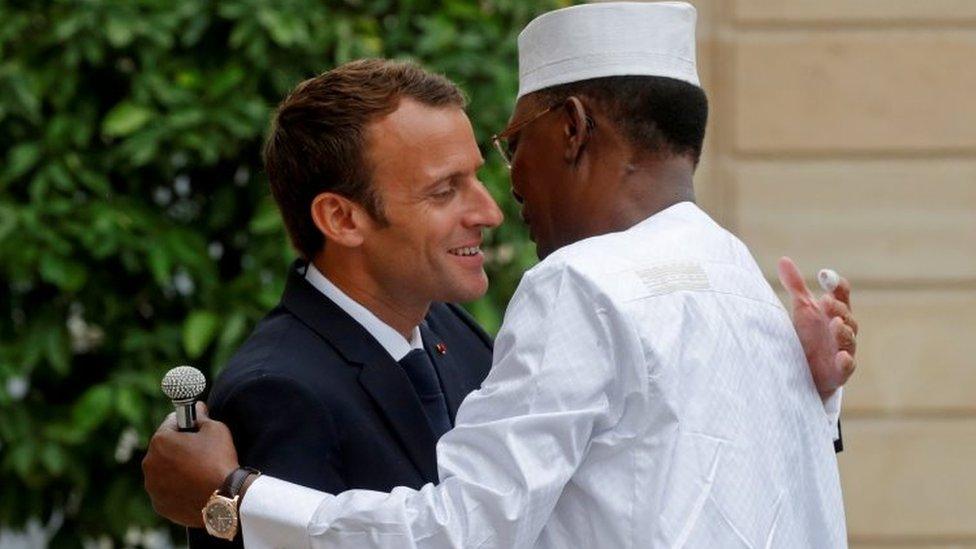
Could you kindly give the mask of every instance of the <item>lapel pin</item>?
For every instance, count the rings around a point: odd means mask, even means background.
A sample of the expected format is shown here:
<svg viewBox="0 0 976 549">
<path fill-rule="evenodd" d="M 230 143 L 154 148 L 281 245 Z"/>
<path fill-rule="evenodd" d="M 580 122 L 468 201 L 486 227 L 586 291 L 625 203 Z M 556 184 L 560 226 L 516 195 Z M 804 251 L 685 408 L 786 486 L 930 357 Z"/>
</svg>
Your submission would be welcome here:
<svg viewBox="0 0 976 549">
<path fill-rule="evenodd" d="M 447 346 L 443 343 L 438 343 L 434 346 L 436 350 L 439 355 L 445 355 L 447 351 Z"/>
</svg>

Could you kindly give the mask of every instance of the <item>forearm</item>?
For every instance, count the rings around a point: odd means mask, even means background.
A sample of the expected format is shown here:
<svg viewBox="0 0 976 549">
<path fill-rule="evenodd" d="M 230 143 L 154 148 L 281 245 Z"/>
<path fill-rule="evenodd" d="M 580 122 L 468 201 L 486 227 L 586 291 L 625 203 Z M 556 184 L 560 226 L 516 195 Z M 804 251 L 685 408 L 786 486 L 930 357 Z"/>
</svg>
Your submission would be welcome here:
<svg viewBox="0 0 976 549">
<path fill-rule="evenodd" d="M 479 428 L 481 442 L 469 440 L 479 435 L 460 433 L 459 441 L 442 440 L 440 458 L 446 466 L 441 469 L 442 482 L 438 485 L 427 484 L 418 491 L 399 486 L 390 493 L 361 490 L 347 491 L 334 496 L 270 478 L 260 478 L 249 488 L 240 507 L 246 547 L 306 546 L 359 549 L 363 547 L 428 549 L 446 547 L 529 547 L 547 519 L 563 486 L 573 471 L 583 451 L 574 449 L 570 456 L 538 448 L 508 447 L 501 440 L 506 432 L 526 432 L 526 438 L 547 440 L 532 429 L 511 429 L 499 428 L 496 433 L 487 435 Z M 566 438 L 588 440 L 587 433 Z"/>
<path fill-rule="evenodd" d="M 420 491 L 399 487 L 390 494 L 363 490 L 348 491 L 335 496 L 265 477 L 255 481 L 244 496 L 241 514 L 246 547 L 276 547 L 285 546 L 357 548 L 367 547 L 428 549 L 446 547 L 530 547 L 548 519 L 564 487 L 582 460 L 602 408 L 596 405 L 548 413 L 523 413 L 506 395 L 495 392 L 490 397 L 474 394 L 463 404 L 457 428 L 443 436 L 438 446 L 441 485 L 426 484 Z M 532 405 L 531 399 L 521 399 L 527 411 Z M 497 417 L 503 413 L 513 414 L 506 418 Z"/>
</svg>

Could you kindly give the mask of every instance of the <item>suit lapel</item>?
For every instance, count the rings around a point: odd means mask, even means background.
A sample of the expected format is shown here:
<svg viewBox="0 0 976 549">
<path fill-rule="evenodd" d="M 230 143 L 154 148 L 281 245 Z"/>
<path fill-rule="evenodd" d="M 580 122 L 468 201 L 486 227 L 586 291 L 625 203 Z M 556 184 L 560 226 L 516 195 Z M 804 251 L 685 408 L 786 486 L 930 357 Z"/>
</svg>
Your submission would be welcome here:
<svg viewBox="0 0 976 549">
<path fill-rule="evenodd" d="M 382 414 L 411 460 L 427 481 L 437 482 L 435 441 L 421 403 L 409 379 L 401 368 L 371 334 L 337 305 L 308 283 L 304 277 L 304 262 L 296 261 L 290 270 L 281 304 L 332 346 L 347 362 L 362 366 L 357 380 Z"/>
<path fill-rule="evenodd" d="M 459 367 L 454 358 L 456 353 L 452 354 L 438 335 L 425 322 L 420 324 L 421 336 L 426 350 L 431 357 L 438 374 L 446 399 L 452 426 L 454 422 L 458 408 L 461 402 L 467 394 L 460 374 Z"/>
</svg>

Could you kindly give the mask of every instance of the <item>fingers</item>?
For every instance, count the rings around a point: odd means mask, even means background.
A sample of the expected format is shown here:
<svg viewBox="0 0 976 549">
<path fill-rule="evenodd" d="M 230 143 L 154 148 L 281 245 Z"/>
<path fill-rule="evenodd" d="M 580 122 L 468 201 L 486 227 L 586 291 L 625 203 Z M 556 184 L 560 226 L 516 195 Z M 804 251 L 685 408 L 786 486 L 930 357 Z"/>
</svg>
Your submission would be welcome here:
<svg viewBox="0 0 976 549">
<path fill-rule="evenodd" d="M 835 298 L 833 295 L 826 294 L 821 297 L 820 302 L 821 309 L 830 317 L 838 317 L 853 330 L 855 336 L 858 332 L 858 324 L 846 303 Z"/>
<path fill-rule="evenodd" d="M 845 277 L 840 277 L 837 285 L 832 294 L 835 298 L 845 304 L 850 309 L 851 305 L 850 298 L 851 287 L 849 282 Z"/>
<path fill-rule="evenodd" d="M 783 256 L 779 260 L 777 266 L 779 279 L 782 285 L 789 293 L 794 300 L 812 300 L 813 296 L 807 287 L 802 275 L 793 261 L 788 257 Z"/>
<path fill-rule="evenodd" d="M 832 336 L 836 342 L 839 350 L 847 352 L 852 356 L 856 354 L 856 335 L 853 329 L 839 317 L 835 317 L 831 319 L 829 327 Z"/>
<path fill-rule="evenodd" d="M 196 414 L 198 421 L 203 420 L 210 420 L 208 412 L 208 408 L 206 404 L 202 401 L 196 401 L 195 404 L 195 408 Z"/>
<path fill-rule="evenodd" d="M 178 426 L 175 412 L 170 412 L 159 426 L 155 432 L 172 431 L 178 431 Z"/>
<path fill-rule="evenodd" d="M 225 424 L 217 420 L 212 419 L 208 417 L 204 417 L 202 420 L 198 419 L 198 433 L 210 435 L 216 433 L 220 433 L 220 436 L 224 436 L 228 439 L 231 438 L 230 430 Z"/>
<path fill-rule="evenodd" d="M 835 357 L 835 365 L 841 376 L 839 382 L 838 386 L 844 386 L 854 372 L 856 367 L 856 363 L 854 357 L 846 351 L 839 351 Z"/>
</svg>

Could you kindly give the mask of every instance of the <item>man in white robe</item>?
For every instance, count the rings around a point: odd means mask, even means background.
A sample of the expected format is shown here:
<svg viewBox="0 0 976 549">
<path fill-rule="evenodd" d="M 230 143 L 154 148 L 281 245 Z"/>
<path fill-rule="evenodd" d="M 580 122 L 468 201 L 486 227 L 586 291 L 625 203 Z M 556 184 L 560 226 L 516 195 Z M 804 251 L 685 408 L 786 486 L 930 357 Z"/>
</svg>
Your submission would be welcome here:
<svg viewBox="0 0 976 549">
<path fill-rule="evenodd" d="M 544 261 L 526 273 L 509 306 L 496 343 L 493 369 L 481 388 L 462 402 L 455 425 L 437 444 L 440 484 L 384 493 L 355 490 L 334 496 L 262 476 L 249 485 L 241 504 L 241 523 L 246 547 L 835 547 L 846 544 L 843 508 L 832 439 L 833 424 L 819 398 L 790 319 L 744 245 L 694 205 L 691 181 L 703 138 L 705 105 L 694 69 L 694 9 L 683 3 L 643 4 L 585 5 L 546 14 L 529 25 L 520 37 L 520 97 L 502 149 L 512 164 L 513 187 Z M 845 380 L 854 359 L 842 351 L 813 374 Z M 203 426 L 214 446 L 232 449 L 227 434 L 204 417 Z M 644 110 L 629 109 L 628 99 L 645 102 L 654 117 L 654 123 L 641 125 Z M 783 266 L 798 299 L 809 299 L 788 264 Z M 839 330 L 853 335 L 853 325 L 832 322 L 827 341 Z"/>
</svg>

